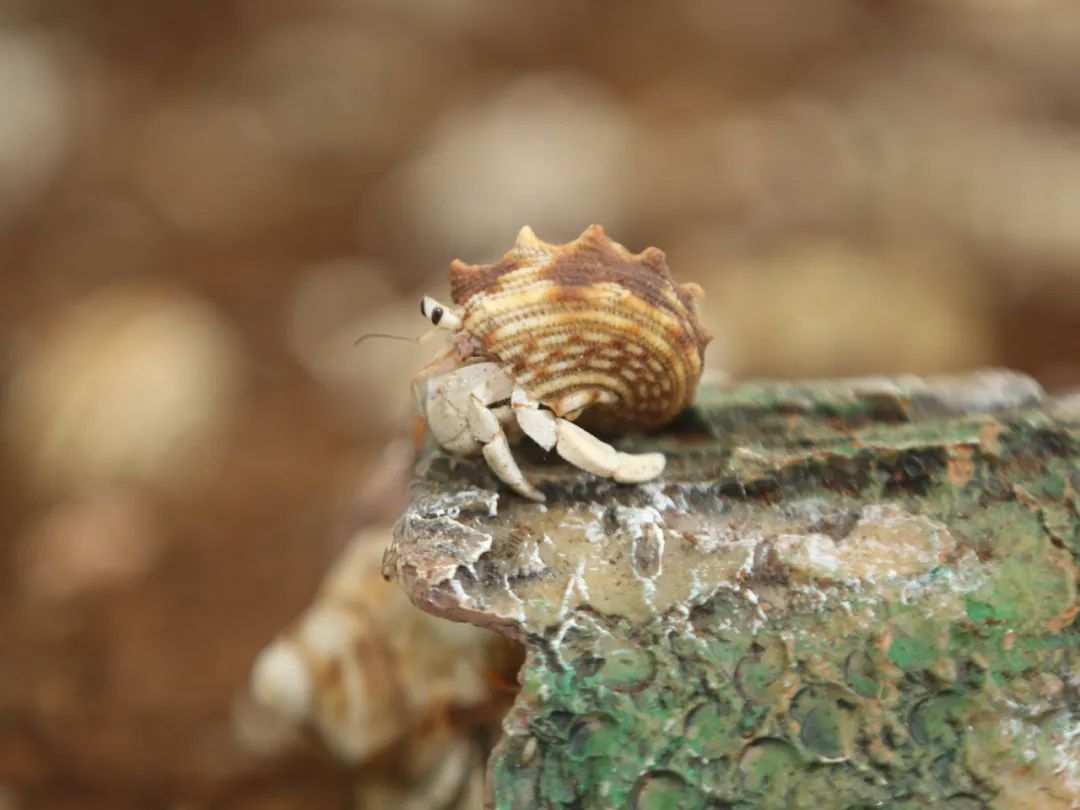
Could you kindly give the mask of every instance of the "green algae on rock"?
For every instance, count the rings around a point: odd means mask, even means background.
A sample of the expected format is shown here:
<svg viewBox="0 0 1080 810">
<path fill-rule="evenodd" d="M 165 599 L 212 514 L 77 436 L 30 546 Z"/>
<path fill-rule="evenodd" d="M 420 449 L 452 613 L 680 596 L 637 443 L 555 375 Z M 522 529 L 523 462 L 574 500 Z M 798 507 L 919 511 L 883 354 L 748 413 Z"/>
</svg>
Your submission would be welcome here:
<svg viewBox="0 0 1080 810">
<path fill-rule="evenodd" d="M 626 450 L 662 449 L 670 460 L 663 480 L 633 488 L 591 478 L 565 465 L 534 463 L 527 471 L 549 497 L 545 506 L 500 495 L 483 466 L 429 455 L 384 564 L 418 606 L 440 615 L 496 628 L 523 641 L 529 650 L 517 699 L 489 767 L 490 806 L 504 808 L 1073 807 L 1080 799 L 1080 681 L 1073 676 L 1080 646 L 1076 625 L 1080 509 L 1080 421 L 1026 377 L 1003 370 L 964 376 L 754 384 L 702 390 L 695 408 L 665 433 L 622 442 Z"/>
</svg>

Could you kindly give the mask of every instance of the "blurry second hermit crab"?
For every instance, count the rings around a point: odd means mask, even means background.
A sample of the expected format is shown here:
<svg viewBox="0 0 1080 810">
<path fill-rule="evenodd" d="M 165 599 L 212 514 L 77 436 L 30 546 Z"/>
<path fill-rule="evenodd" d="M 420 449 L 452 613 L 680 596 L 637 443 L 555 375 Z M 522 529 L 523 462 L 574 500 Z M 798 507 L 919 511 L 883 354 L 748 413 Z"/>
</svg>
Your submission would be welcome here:
<svg viewBox="0 0 1080 810">
<path fill-rule="evenodd" d="M 589 424 L 614 432 L 655 428 L 669 421 L 691 403 L 702 369 L 704 349 L 710 338 L 698 321 L 696 307 L 703 294 L 699 285 L 673 283 L 663 252 L 653 247 L 635 255 L 608 238 L 599 226 L 591 226 L 576 240 L 561 246 L 542 242 L 525 226 L 510 252 L 494 264 L 473 266 L 455 260 L 450 267 L 453 308 L 424 297 L 420 311 L 439 329 L 453 333 L 450 346 L 417 375 L 413 390 L 432 437 L 447 451 L 457 454 L 481 453 L 497 476 L 522 496 L 541 502 L 545 496 L 525 477 L 511 453 L 509 436 L 520 432 L 585 471 L 622 482 L 644 482 L 660 475 L 666 463 L 661 453 L 628 454 L 618 451 L 573 422 L 586 413 Z"/>
</svg>

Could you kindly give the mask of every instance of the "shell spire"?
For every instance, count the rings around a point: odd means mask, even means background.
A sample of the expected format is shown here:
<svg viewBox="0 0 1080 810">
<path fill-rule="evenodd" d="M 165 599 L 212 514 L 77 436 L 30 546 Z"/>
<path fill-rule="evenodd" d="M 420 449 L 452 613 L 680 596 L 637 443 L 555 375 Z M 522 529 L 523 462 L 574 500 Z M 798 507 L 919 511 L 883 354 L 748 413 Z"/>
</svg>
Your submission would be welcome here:
<svg viewBox="0 0 1080 810">
<path fill-rule="evenodd" d="M 699 324 L 697 306 L 703 294 L 698 284 L 675 285 L 662 250 L 650 246 L 637 255 L 608 237 L 600 225 L 590 225 L 577 239 L 562 245 L 545 243 L 527 226 L 520 229 L 513 247 L 496 263 L 472 266 L 455 259 L 449 271 L 453 302 L 463 309 L 463 327 L 473 336 L 483 355 L 506 364 L 525 391 L 560 415 L 575 416 L 585 408 L 607 427 L 619 429 L 655 427 L 671 419 L 691 402 L 702 371 L 704 349 L 711 337 Z"/>
</svg>

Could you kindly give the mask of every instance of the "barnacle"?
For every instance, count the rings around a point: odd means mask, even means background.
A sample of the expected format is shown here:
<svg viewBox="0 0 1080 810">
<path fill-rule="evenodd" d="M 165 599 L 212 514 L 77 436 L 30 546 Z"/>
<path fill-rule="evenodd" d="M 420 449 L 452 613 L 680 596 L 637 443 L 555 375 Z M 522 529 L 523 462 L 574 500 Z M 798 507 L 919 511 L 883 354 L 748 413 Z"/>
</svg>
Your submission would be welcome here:
<svg viewBox="0 0 1080 810">
<path fill-rule="evenodd" d="M 461 308 L 463 327 L 478 343 L 479 353 L 505 366 L 522 389 L 560 416 L 571 416 L 590 406 L 590 422 L 614 430 L 649 429 L 671 420 L 692 401 L 702 370 L 704 349 L 711 337 L 698 321 L 697 304 L 704 294 L 698 284 L 674 284 L 663 251 L 651 247 L 636 255 L 608 237 L 600 226 L 592 225 L 577 239 L 561 246 L 539 240 L 528 226 L 521 229 L 513 248 L 494 264 L 470 265 L 454 260 L 449 271 L 453 303 Z"/>
</svg>

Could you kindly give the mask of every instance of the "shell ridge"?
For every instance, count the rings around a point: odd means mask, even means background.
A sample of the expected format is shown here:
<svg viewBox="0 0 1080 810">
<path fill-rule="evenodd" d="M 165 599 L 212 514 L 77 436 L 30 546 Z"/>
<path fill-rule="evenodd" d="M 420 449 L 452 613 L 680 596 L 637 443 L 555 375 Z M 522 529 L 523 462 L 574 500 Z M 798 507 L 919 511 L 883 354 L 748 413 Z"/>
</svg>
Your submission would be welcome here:
<svg viewBox="0 0 1080 810">
<path fill-rule="evenodd" d="M 583 318 L 584 313 L 577 313 L 576 329 L 568 322 L 564 327 L 554 326 L 567 342 L 586 341 L 583 352 L 595 351 L 619 340 L 626 341 L 631 337 L 638 338 L 645 351 L 645 356 L 655 360 L 667 374 L 677 382 L 677 388 L 681 394 L 687 380 L 696 376 L 701 365 L 695 351 L 689 351 L 690 345 L 684 346 L 684 351 L 673 354 L 662 351 L 666 338 L 666 333 L 650 331 L 651 324 L 647 322 L 637 324 L 640 331 L 632 335 L 627 327 L 628 314 L 619 312 L 614 327 L 611 320 L 598 320 L 593 312 Z M 548 336 L 553 327 L 543 328 L 544 315 L 538 315 L 515 335 L 497 334 L 498 340 L 483 339 L 486 349 L 504 362 L 511 361 L 519 365 L 525 362 L 525 358 L 520 357 L 526 344 L 531 341 L 559 344 Z"/>
<path fill-rule="evenodd" d="M 600 344 L 636 337 L 641 339 L 647 354 L 662 358 L 668 355 L 663 349 L 667 334 L 663 331 L 652 329 L 653 325 L 640 317 L 634 318 L 632 313 L 620 312 L 616 314 L 572 311 L 573 318 L 567 318 L 564 330 L 568 339 L 584 336 L 586 324 L 595 328 L 606 329 L 608 333 L 593 342 Z M 481 341 L 490 352 L 502 356 L 510 346 L 543 336 L 550 331 L 561 328 L 557 322 L 551 323 L 548 315 L 540 313 L 528 318 L 519 319 L 515 327 L 513 323 L 498 327 L 501 331 L 493 331 L 486 335 L 481 335 Z M 630 326 L 637 328 L 631 331 Z"/>
<path fill-rule="evenodd" d="M 535 336 L 536 330 L 546 325 L 552 326 L 564 320 L 578 322 L 583 316 L 590 320 L 600 320 L 610 322 L 614 319 L 630 320 L 639 329 L 652 330 L 653 323 L 635 306 L 632 298 L 627 298 L 623 305 L 605 310 L 588 311 L 576 302 L 560 302 L 560 316 L 554 319 L 545 308 L 539 304 L 516 312 L 510 317 L 500 319 L 498 324 L 492 324 L 492 328 L 483 335 L 483 339 L 495 350 L 505 343 L 513 341 L 512 332 L 527 329 Z M 688 342 L 685 333 L 690 325 L 685 319 L 676 320 L 672 319 L 662 324 L 666 330 L 679 330 L 679 340 L 673 341 L 681 345 Z M 497 331 L 503 323 L 515 324 L 517 328 L 512 330 Z M 568 324 L 566 332 L 574 332 L 573 328 Z M 658 344 L 653 346 L 654 350 L 661 348 Z"/>
<path fill-rule="evenodd" d="M 493 265 L 469 265 L 457 260 L 451 263 L 451 297 L 462 310 L 463 329 L 474 338 L 479 352 L 505 365 L 524 389 L 547 406 L 579 411 L 590 404 L 590 413 L 603 411 L 610 422 L 625 427 L 652 427 L 670 419 L 690 403 L 701 374 L 705 346 L 711 337 L 700 324 L 697 306 L 703 295 L 700 286 L 673 282 L 664 252 L 651 246 L 636 254 L 606 236 L 601 226 L 591 224 L 576 240 L 560 246 L 545 243 L 527 226 L 520 230 L 512 249 Z"/>
</svg>

